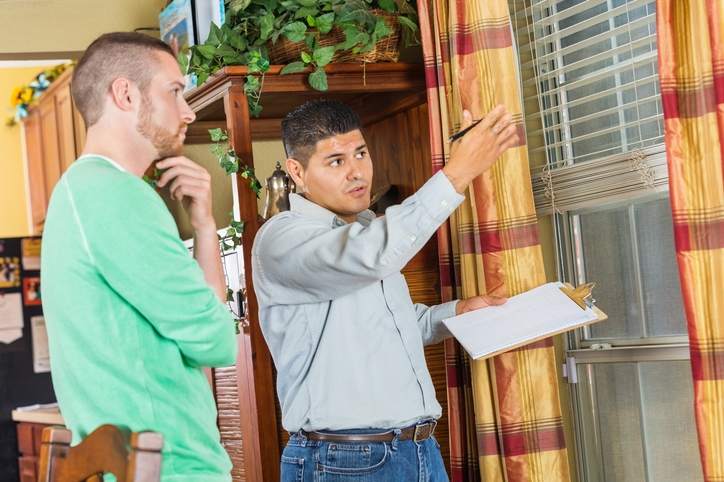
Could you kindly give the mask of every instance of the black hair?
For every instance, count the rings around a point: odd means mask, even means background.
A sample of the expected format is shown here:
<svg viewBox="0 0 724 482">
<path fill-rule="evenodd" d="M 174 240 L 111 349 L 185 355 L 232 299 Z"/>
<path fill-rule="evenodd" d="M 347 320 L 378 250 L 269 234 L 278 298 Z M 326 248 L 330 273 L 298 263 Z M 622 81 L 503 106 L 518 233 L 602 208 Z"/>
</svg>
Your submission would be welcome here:
<svg viewBox="0 0 724 482">
<path fill-rule="evenodd" d="M 323 99 L 317 99 L 306 102 L 286 115 L 282 122 L 282 139 L 288 157 L 295 159 L 306 166 L 309 159 L 315 152 L 317 142 L 333 136 L 350 132 L 361 128 L 361 122 L 359 116 L 347 105 L 338 101 Z"/>
</svg>

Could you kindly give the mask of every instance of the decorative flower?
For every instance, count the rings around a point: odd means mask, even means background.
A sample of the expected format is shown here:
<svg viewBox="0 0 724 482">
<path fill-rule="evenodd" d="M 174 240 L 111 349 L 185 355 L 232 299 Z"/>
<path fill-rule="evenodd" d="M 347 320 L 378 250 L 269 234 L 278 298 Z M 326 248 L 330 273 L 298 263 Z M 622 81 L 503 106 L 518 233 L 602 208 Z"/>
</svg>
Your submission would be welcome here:
<svg viewBox="0 0 724 482">
<path fill-rule="evenodd" d="M 30 86 L 23 88 L 20 94 L 20 99 L 24 105 L 30 102 L 33 98 L 34 94 L 34 91 Z"/>
<path fill-rule="evenodd" d="M 40 72 L 31 82 L 26 85 L 19 86 L 13 89 L 10 100 L 11 105 L 15 110 L 14 116 L 6 119 L 6 125 L 11 126 L 20 121 L 28 115 L 28 108 L 35 103 L 37 99 L 50 85 L 59 76 L 72 64 L 62 64 Z"/>
<path fill-rule="evenodd" d="M 28 85 L 37 92 L 35 93 L 41 92 L 47 89 L 51 82 L 47 78 L 45 73 L 42 73 L 37 76 L 35 80 Z"/>
<path fill-rule="evenodd" d="M 12 106 L 12 107 L 16 107 L 18 104 L 22 103 L 21 96 L 21 95 L 23 88 L 21 87 L 15 87 L 12 92 L 10 101 Z"/>
<path fill-rule="evenodd" d="M 28 113 L 26 105 L 22 104 L 21 104 L 16 107 L 15 114 L 13 119 L 15 123 L 19 122 L 23 119 L 28 116 Z"/>
</svg>

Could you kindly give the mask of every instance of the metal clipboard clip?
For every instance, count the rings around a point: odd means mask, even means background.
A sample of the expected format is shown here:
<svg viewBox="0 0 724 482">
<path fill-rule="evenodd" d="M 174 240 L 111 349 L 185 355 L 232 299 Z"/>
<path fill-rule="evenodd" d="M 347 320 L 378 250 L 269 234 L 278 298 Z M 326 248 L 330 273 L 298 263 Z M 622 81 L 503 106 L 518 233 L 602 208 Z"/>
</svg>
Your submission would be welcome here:
<svg viewBox="0 0 724 482">
<path fill-rule="evenodd" d="M 584 310 L 588 308 L 593 309 L 595 308 L 595 300 L 592 295 L 592 291 L 596 283 L 590 282 L 574 288 L 573 286 L 564 282 L 564 286 L 559 289 Z"/>
</svg>

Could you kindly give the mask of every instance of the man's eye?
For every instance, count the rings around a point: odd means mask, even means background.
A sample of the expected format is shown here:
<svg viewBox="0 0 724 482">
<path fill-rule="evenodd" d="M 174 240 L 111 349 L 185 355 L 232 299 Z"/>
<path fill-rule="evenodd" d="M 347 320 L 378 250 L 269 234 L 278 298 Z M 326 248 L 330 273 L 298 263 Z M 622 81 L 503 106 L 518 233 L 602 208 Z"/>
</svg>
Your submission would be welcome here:
<svg viewBox="0 0 724 482">
<path fill-rule="evenodd" d="M 361 151 L 357 153 L 356 156 L 357 159 L 362 159 L 366 157 L 367 153 L 366 151 Z"/>
<path fill-rule="evenodd" d="M 337 167 L 342 164 L 342 160 L 340 159 L 335 159 L 331 161 L 329 165 L 332 167 Z"/>
</svg>

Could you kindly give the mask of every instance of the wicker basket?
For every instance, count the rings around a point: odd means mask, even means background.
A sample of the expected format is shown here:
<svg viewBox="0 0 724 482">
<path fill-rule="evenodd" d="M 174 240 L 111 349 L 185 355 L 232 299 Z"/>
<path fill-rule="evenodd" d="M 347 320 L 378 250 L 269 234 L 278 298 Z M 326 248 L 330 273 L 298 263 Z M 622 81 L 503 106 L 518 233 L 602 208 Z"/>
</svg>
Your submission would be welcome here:
<svg viewBox="0 0 724 482">
<path fill-rule="evenodd" d="M 379 17 L 382 17 L 391 31 L 391 34 L 379 40 L 370 51 L 363 53 L 354 53 L 350 51 L 337 51 L 333 57 L 331 62 L 361 62 L 365 63 L 388 62 L 396 62 L 399 57 L 400 25 L 398 19 L 398 14 L 387 12 L 383 10 L 373 10 L 370 12 Z M 270 63 L 275 65 L 286 64 L 300 59 L 301 52 L 307 49 L 305 42 L 292 42 L 282 36 L 273 44 L 268 45 Z M 318 43 L 320 47 L 332 46 L 344 42 L 345 36 L 342 30 L 336 27 L 327 34 L 320 37 Z"/>
</svg>

